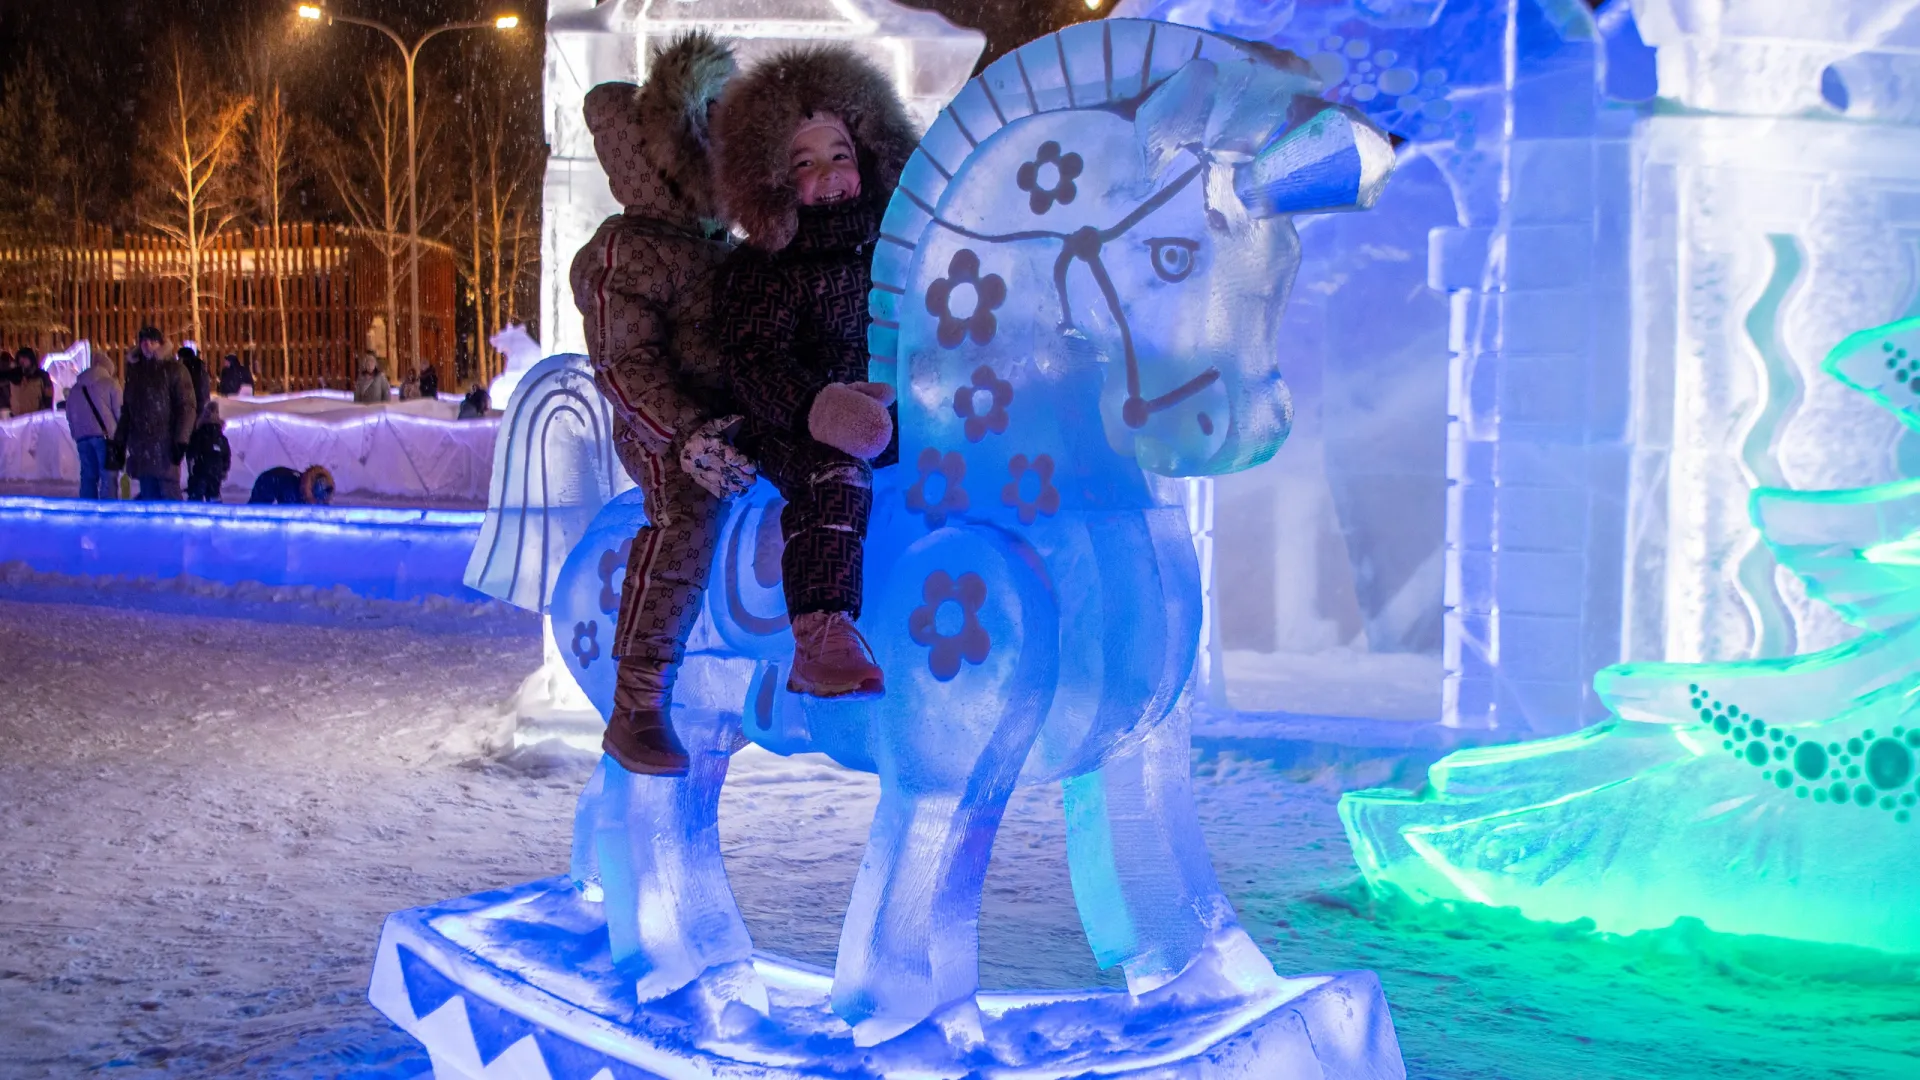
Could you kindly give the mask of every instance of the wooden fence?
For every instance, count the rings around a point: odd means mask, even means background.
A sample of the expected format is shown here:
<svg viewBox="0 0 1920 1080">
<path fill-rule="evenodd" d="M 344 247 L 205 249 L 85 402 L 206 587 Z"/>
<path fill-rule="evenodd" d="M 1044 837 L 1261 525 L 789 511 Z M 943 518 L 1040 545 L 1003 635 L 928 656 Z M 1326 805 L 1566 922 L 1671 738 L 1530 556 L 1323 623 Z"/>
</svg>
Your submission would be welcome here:
<svg viewBox="0 0 1920 1080">
<path fill-rule="evenodd" d="M 370 347 L 383 357 L 390 378 L 413 371 L 405 237 L 397 238 L 392 326 L 386 308 L 386 237 L 333 226 L 302 224 L 282 227 L 275 245 L 271 229 L 233 230 L 217 239 L 202 259 L 200 352 L 217 372 L 221 356 L 235 352 L 251 365 L 259 392 L 352 387 L 355 357 Z M 43 352 L 63 349 L 81 338 L 118 359 L 133 345 L 141 327 L 154 324 L 176 344 L 192 336 L 187 250 L 161 237 L 91 229 L 81 243 L 65 246 L 0 248 L 0 345 L 32 344 Z M 421 264 L 421 354 L 437 371 L 443 388 L 454 389 L 456 269 L 450 249 L 423 240 Z M 276 278 L 285 295 L 289 347 L 283 352 Z"/>
</svg>

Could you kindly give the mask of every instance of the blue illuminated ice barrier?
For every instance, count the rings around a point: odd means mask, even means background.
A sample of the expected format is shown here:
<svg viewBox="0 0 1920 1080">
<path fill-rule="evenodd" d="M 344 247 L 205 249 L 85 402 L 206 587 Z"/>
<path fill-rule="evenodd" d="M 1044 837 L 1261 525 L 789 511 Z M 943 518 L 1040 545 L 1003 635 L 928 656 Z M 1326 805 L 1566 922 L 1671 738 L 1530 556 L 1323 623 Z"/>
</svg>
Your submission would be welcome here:
<svg viewBox="0 0 1920 1080">
<path fill-rule="evenodd" d="M 344 589 L 369 599 L 411 600 L 434 595 L 474 601 L 483 598 L 462 582 L 460 573 L 480 531 L 480 513 L 394 509 L 120 502 L 0 497 L 0 563 L 21 562 L 38 572 L 75 576 L 190 577 L 218 583 Z"/>
</svg>

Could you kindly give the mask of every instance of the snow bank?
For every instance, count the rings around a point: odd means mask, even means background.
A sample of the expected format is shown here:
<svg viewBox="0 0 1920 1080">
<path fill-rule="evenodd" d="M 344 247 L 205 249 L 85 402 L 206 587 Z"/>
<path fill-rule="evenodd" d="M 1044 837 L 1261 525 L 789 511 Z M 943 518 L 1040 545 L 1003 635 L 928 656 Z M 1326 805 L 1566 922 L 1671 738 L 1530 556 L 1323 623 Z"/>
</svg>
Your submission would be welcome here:
<svg viewBox="0 0 1920 1080">
<path fill-rule="evenodd" d="M 337 493 L 486 503 L 499 418 L 456 421 L 457 403 L 439 399 L 364 406 L 337 392 L 321 391 L 261 398 L 219 398 L 233 454 L 228 486 L 248 489 L 258 474 L 278 465 L 301 469 L 319 463 L 334 473 Z M 78 458 L 63 413 L 50 411 L 0 421 L 0 481 L 79 482 Z"/>
</svg>

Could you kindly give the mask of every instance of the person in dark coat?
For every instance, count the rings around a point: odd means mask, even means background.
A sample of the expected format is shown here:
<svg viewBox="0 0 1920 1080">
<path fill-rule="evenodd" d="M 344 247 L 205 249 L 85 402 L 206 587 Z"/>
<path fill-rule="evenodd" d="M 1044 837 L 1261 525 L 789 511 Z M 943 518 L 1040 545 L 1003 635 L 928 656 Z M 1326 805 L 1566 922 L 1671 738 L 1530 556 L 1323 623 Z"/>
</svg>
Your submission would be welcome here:
<svg viewBox="0 0 1920 1080">
<path fill-rule="evenodd" d="M 227 354 L 219 376 L 218 391 L 222 396 L 231 397 L 241 395 L 243 387 L 251 389 L 255 384 L 254 377 L 248 365 L 244 364 L 236 354 Z"/>
<path fill-rule="evenodd" d="M 490 410 L 490 402 L 486 389 L 476 383 L 471 388 L 468 394 L 463 399 L 457 417 L 461 420 L 485 418 Z"/>
<path fill-rule="evenodd" d="M 807 47 L 772 55 L 729 86 L 715 118 L 717 187 L 723 210 L 748 236 L 727 263 L 717 316 L 728 359 L 730 388 L 747 413 L 739 444 L 785 497 L 783 582 L 797 646 L 788 689 L 820 697 L 881 694 L 884 679 L 854 621 L 861 613 L 863 548 L 872 501 L 872 468 L 896 457 L 891 386 L 868 382 L 868 294 L 872 287 L 870 265 L 882 215 L 917 136 L 888 76 L 845 47 Z"/>
<path fill-rule="evenodd" d="M 203 410 L 190 442 L 187 456 L 189 475 L 186 497 L 188 501 L 221 502 L 221 488 L 230 469 L 231 457 L 230 446 L 224 432 L 224 423 L 217 402 L 210 401 Z"/>
<path fill-rule="evenodd" d="M 314 465 L 301 472 L 282 466 L 270 468 L 257 477 L 250 494 L 249 505 L 330 505 L 334 494 L 334 479 L 324 466 Z"/>
<path fill-rule="evenodd" d="M 189 374 L 195 398 L 195 414 L 196 418 L 211 399 L 213 387 L 211 376 L 206 365 L 194 348 L 183 345 L 177 352 L 177 357 Z"/>
<path fill-rule="evenodd" d="M 51 378 L 40 366 L 40 355 L 31 347 L 21 346 L 14 355 L 16 366 L 8 385 L 11 412 L 16 417 L 53 409 L 54 388 Z"/>
<path fill-rule="evenodd" d="M 186 455 L 198 415 L 192 379 L 182 361 L 164 354 L 164 338 L 158 329 L 149 326 L 140 330 L 137 346 L 128 354 L 124 373 L 123 410 L 115 433 L 126 451 L 126 474 L 139 482 L 141 500 L 177 500 L 181 499 L 180 466 Z"/>
<path fill-rule="evenodd" d="M 421 372 L 419 378 L 419 390 L 421 398 L 429 400 L 437 400 L 439 392 L 439 383 L 437 371 L 433 366 L 427 366 Z"/>
</svg>

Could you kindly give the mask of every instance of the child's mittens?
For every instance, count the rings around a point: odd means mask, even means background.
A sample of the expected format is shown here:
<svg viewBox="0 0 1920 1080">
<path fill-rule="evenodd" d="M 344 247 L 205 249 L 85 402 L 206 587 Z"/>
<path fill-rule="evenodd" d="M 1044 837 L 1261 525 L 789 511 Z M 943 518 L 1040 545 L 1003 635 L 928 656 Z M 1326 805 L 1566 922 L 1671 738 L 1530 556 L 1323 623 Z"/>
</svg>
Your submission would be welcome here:
<svg viewBox="0 0 1920 1080">
<path fill-rule="evenodd" d="M 893 422 L 886 409 L 893 399 L 892 388 L 883 384 L 865 383 L 844 384 L 832 383 L 823 388 L 814 400 L 808 415 L 809 432 L 815 440 L 863 460 L 871 460 L 885 451 L 893 436 Z"/>
<path fill-rule="evenodd" d="M 698 485 L 716 498 L 724 500 L 744 493 L 752 487 L 757 477 L 757 466 L 730 443 L 729 436 L 743 418 L 732 416 L 706 421 L 683 442 L 679 455 L 680 466 Z"/>
</svg>

